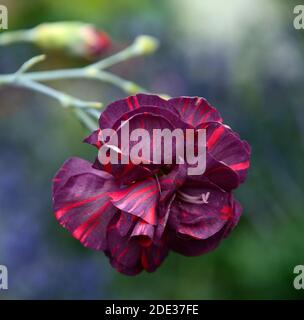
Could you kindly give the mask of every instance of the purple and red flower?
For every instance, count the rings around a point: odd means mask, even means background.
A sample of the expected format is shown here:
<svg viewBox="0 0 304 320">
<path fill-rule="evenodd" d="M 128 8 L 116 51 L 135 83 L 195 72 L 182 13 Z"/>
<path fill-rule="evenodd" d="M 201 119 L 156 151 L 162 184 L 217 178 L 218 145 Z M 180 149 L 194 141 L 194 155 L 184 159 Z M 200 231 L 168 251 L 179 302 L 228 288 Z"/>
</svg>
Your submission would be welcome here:
<svg viewBox="0 0 304 320">
<path fill-rule="evenodd" d="M 144 270 L 152 272 L 161 264 L 171 250 L 187 256 L 200 255 L 216 248 L 237 224 L 242 210 L 240 204 L 233 198 L 232 191 L 245 181 L 250 162 L 250 148 L 247 142 L 240 139 L 239 135 L 224 124 L 218 111 L 203 98 L 193 97 L 182 97 L 165 100 L 155 95 L 139 94 L 110 104 L 101 115 L 99 121 L 99 128 L 84 140 L 99 149 L 102 144 L 99 138 L 101 130 L 110 128 L 119 131 L 121 121 L 128 121 L 131 128 L 141 127 L 149 131 L 155 128 L 205 129 L 207 142 L 206 169 L 201 176 L 188 176 L 187 171 L 187 164 L 174 163 L 170 165 L 164 164 L 101 164 L 97 158 L 93 164 L 79 158 L 67 159 L 53 180 L 53 202 L 56 220 L 87 248 L 104 251 L 113 267 L 123 274 L 134 275 Z M 208 203 L 201 197 L 208 194 Z"/>
</svg>

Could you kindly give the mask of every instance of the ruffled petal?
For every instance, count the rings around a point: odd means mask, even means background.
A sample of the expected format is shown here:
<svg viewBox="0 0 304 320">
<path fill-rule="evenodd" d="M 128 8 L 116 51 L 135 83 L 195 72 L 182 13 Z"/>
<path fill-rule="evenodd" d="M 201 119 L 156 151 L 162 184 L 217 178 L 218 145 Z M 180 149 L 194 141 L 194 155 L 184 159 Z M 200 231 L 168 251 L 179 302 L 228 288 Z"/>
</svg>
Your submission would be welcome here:
<svg viewBox="0 0 304 320">
<path fill-rule="evenodd" d="M 140 94 L 135 95 L 127 97 L 127 98 L 116 101 L 108 105 L 106 109 L 102 113 L 99 120 L 99 124 L 101 129 L 108 128 L 112 128 L 115 122 L 119 119 L 125 114 L 129 112 L 142 107 L 143 105 L 148 106 L 161 108 L 168 109 L 169 107 L 168 102 L 156 95 Z"/>
<path fill-rule="evenodd" d="M 90 134 L 90 135 L 86 137 L 83 141 L 84 142 L 94 146 L 99 149 L 101 146 L 102 145 L 100 141 L 99 142 L 99 137 L 101 130 L 102 129 L 98 129 L 94 131 Z"/>
<path fill-rule="evenodd" d="M 206 170 L 203 176 L 192 176 L 188 179 L 199 181 L 203 180 L 208 177 L 208 180 L 222 189 L 226 191 L 230 191 L 238 187 L 240 183 L 239 177 L 237 173 L 225 164 L 215 159 L 207 152 L 206 165 Z"/>
<path fill-rule="evenodd" d="M 206 99 L 197 97 L 180 97 L 176 98 L 171 98 L 168 102 L 171 106 L 176 109 L 180 116 L 183 121 L 189 124 L 194 127 L 196 127 L 200 124 L 205 122 L 214 121 L 222 122 L 222 119 L 219 113 L 215 108 L 210 105 Z"/>
<path fill-rule="evenodd" d="M 165 201 L 168 199 L 183 185 L 187 178 L 187 166 L 184 164 L 177 164 L 179 165 L 175 165 L 169 173 L 164 175 L 159 178 L 159 181 L 161 192 L 160 202 Z"/>
<path fill-rule="evenodd" d="M 234 228 L 238 222 L 241 214 L 242 209 L 239 203 L 231 197 L 231 201 L 229 206 L 223 208 L 221 214 L 222 215 L 227 218 L 226 224 L 216 233 L 210 237 L 206 239 L 200 240 L 195 239 L 191 237 L 186 237 L 176 232 L 172 229 L 168 231 L 168 241 L 170 248 L 174 251 L 186 256 L 196 256 L 207 253 L 217 248 L 223 238 L 227 237 Z"/>
<path fill-rule="evenodd" d="M 109 249 L 105 253 L 109 258 L 112 266 L 125 275 L 135 275 L 139 273 L 143 270 L 150 272 L 153 272 L 161 264 L 168 254 L 168 248 L 164 242 L 156 244 L 150 241 L 148 242 L 143 242 L 141 233 L 137 236 L 128 237 L 130 235 L 123 236 L 118 232 L 117 225 L 117 221 L 115 221 L 108 227 L 108 235 Z M 145 224 L 143 221 L 143 225 L 139 227 L 146 235 Z"/>
<path fill-rule="evenodd" d="M 149 177 L 153 176 L 153 172 L 148 168 L 146 166 L 140 165 L 136 165 L 131 162 L 127 164 L 113 164 L 109 163 L 105 165 L 101 164 L 98 159 L 97 157 L 93 165 L 94 168 L 100 170 L 105 171 L 109 173 L 114 176 L 117 182 L 118 183 L 124 185 L 128 185 L 134 182 L 135 181 L 142 180 Z"/>
<path fill-rule="evenodd" d="M 232 170 L 238 174 L 240 182 L 243 182 L 246 178 L 247 172 L 249 168 L 250 164 L 250 149 L 249 145 L 246 141 L 242 141 L 237 134 L 228 127 L 218 123 L 211 123 L 206 127 L 207 133 L 207 151 L 215 160 L 219 161 L 227 166 Z"/>
<path fill-rule="evenodd" d="M 120 211 L 119 217 L 116 223 L 116 226 L 115 226 L 119 233 L 122 237 L 126 236 L 126 235 L 131 233 L 136 222 L 138 218 L 137 217 L 137 216 L 130 214 L 126 212 Z"/>
<path fill-rule="evenodd" d="M 180 151 L 184 154 L 182 141 L 178 137 L 184 138 L 184 131 L 188 126 L 177 117 L 177 116 L 167 109 L 148 106 L 141 106 L 141 108 L 132 110 L 123 114 L 122 118 L 117 119 L 112 125 L 111 129 L 116 131 L 117 137 L 115 148 L 120 151 L 117 155 L 118 164 L 108 163 L 110 164 L 101 164 L 97 167 L 101 170 L 104 170 L 112 174 L 124 184 L 129 184 L 130 182 L 138 180 L 158 172 L 168 161 L 165 157 L 165 139 L 159 140 L 160 147 L 153 148 L 154 130 L 158 129 L 161 130 L 165 129 L 178 136 L 177 140 L 173 139 L 171 156 L 168 154 L 169 162 L 177 163 L 176 152 L 177 148 L 182 148 Z M 147 157 L 143 154 L 139 157 L 146 163 L 134 164 L 134 159 L 137 155 L 133 153 L 131 158 L 129 154 L 139 142 L 143 146 L 148 146 Z M 86 142 L 100 148 L 102 145 L 102 130 L 98 130 L 93 132 L 90 136 L 85 139 Z M 145 130 L 139 140 L 140 141 L 130 139 L 130 134 L 139 129 Z M 121 140 L 121 136 L 125 137 L 129 134 L 128 144 L 126 147 Z M 129 159 L 128 164 L 121 163 L 122 156 Z M 159 162 L 152 161 L 158 157 Z M 177 128 L 179 132 L 172 132 Z M 128 126 L 129 127 L 126 131 L 122 131 Z M 96 169 L 98 164 L 95 164 Z"/>
<path fill-rule="evenodd" d="M 146 180 L 134 183 L 129 186 L 114 192 L 108 192 L 107 194 L 110 198 L 113 205 L 119 209 L 123 211 L 127 212 L 141 218 L 151 225 L 157 225 L 157 208 L 159 196 L 159 187 L 155 179 L 151 178 L 146 179 Z"/>
<path fill-rule="evenodd" d="M 169 224 L 170 228 L 176 230 L 177 233 L 197 239 L 206 239 L 212 236 L 220 230 L 227 223 L 227 218 L 221 214 L 221 212 L 229 201 L 230 194 L 207 182 L 191 183 L 188 182 L 178 191 L 175 199 L 172 205 L 169 220 Z"/>
<path fill-rule="evenodd" d="M 105 172 L 93 169 L 90 163 L 84 160 L 77 158 L 71 158 L 65 162 L 54 178 L 53 193 L 53 205 L 56 218 L 62 226 L 66 228 L 77 239 L 85 246 L 93 249 L 100 250 L 106 249 L 106 230 L 110 221 L 117 210 L 112 204 L 109 198 L 106 194 L 106 191 L 118 189 L 112 176 Z"/>
<path fill-rule="evenodd" d="M 131 235 L 131 237 L 140 237 L 143 243 L 148 243 L 148 244 L 152 242 L 154 237 L 154 233 L 155 227 L 152 225 L 141 219 L 138 219 L 138 220 L 135 225 Z"/>
</svg>

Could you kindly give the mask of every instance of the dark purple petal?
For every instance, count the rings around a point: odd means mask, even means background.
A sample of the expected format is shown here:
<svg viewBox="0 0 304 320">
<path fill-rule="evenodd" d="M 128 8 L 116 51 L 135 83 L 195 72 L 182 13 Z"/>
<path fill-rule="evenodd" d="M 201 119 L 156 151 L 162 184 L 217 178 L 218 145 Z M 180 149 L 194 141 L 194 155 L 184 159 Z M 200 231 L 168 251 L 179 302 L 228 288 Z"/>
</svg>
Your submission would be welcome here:
<svg viewBox="0 0 304 320">
<path fill-rule="evenodd" d="M 124 185 L 128 185 L 133 182 L 136 181 L 140 180 L 153 176 L 153 172 L 148 168 L 146 166 L 140 165 L 136 165 L 131 162 L 128 164 L 113 164 L 109 163 L 106 165 L 101 164 L 98 159 L 97 157 L 93 165 L 93 168 L 107 172 L 114 176 L 117 182 L 118 183 Z"/>
<path fill-rule="evenodd" d="M 62 226 L 66 228 L 77 239 L 85 246 L 97 250 L 104 250 L 106 247 L 106 229 L 110 221 L 117 210 L 112 204 L 109 198 L 106 194 L 106 191 L 118 189 L 112 176 L 105 172 L 93 169 L 90 163 L 84 160 L 77 158 L 72 158 L 67 160 L 54 178 L 53 197 L 53 205 L 56 218 Z"/>
<path fill-rule="evenodd" d="M 121 211 L 118 219 L 115 226 L 117 230 L 122 237 L 126 236 L 126 235 L 131 233 L 136 222 L 138 218 L 135 216 L 126 212 Z"/>
<path fill-rule="evenodd" d="M 177 164 L 179 165 L 175 165 L 169 173 L 162 176 L 159 179 L 160 186 L 161 190 L 161 194 L 160 201 L 165 201 L 169 198 L 183 185 L 187 178 L 187 166 L 184 164 Z"/>
<path fill-rule="evenodd" d="M 141 272 L 143 268 L 141 264 L 140 257 L 142 248 L 135 239 L 129 239 L 129 237 L 122 237 L 116 228 L 115 224 L 109 227 L 107 233 L 107 239 L 109 244 L 108 248 L 104 253 L 109 257 L 111 265 L 120 272 L 127 275 L 135 275 Z"/>
<path fill-rule="evenodd" d="M 153 133 L 155 129 L 168 129 L 173 131 L 175 128 L 179 128 L 182 134 L 187 125 L 180 120 L 177 116 L 168 110 L 155 107 L 142 106 L 141 108 L 133 110 L 124 114 L 122 118 L 113 123 L 111 129 L 116 130 L 118 137 L 118 142 L 116 146 L 121 151 L 122 155 L 126 156 L 126 151 L 123 146 L 121 140 L 121 133 L 125 138 L 125 133 L 122 134 L 121 124 L 128 122 L 130 134 L 135 129 L 145 129 L 149 133 L 148 140 L 143 143 L 149 146 L 149 155 L 144 164 L 135 165 L 129 160 L 130 164 L 108 164 L 106 165 L 100 164 L 99 169 L 104 170 L 112 174 L 124 184 L 129 184 L 130 182 L 139 180 L 152 175 L 157 172 L 164 165 L 165 161 L 163 157 L 164 153 L 162 151 L 160 164 L 153 163 L 154 152 L 152 143 Z M 98 147 L 101 140 L 102 130 L 93 132 L 85 141 Z M 172 155 L 172 162 L 176 162 L 176 140 L 173 138 Z M 131 141 L 129 138 L 129 152 L 139 141 Z M 165 149 L 163 138 L 161 142 L 161 148 L 156 148 L 155 151 L 158 152 Z M 122 158 L 119 154 L 119 160 Z"/>
<path fill-rule="evenodd" d="M 171 211 L 172 204 L 176 196 L 174 192 L 171 197 L 161 201 L 160 200 L 158 208 L 159 216 L 158 223 L 156 227 L 155 236 L 154 241 L 157 242 L 163 235 L 165 231 Z"/>
<path fill-rule="evenodd" d="M 203 183 L 204 182 L 195 183 L 191 181 L 191 183 L 187 183 L 177 192 L 176 197 L 172 205 L 169 220 L 169 224 L 170 228 L 183 235 L 189 236 L 196 239 L 207 239 L 219 231 L 227 222 L 227 218 L 220 213 L 224 209 L 230 198 L 230 194 L 221 190 L 217 187 L 207 182 Z M 207 203 L 204 203 L 202 195 L 205 195 L 205 199 Z"/>
<path fill-rule="evenodd" d="M 112 202 L 114 206 L 123 211 L 127 212 L 136 216 L 144 220 L 152 225 L 157 225 L 157 207 L 159 196 L 159 187 L 155 179 L 151 178 L 146 179 L 146 180 L 134 183 L 131 185 L 120 190 L 112 192 L 108 192 L 108 196 L 110 197 Z"/>
<path fill-rule="evenodd" d="M 250 148 L 247 142 L 240 140 L 239 136 L 230 129 L 230 128 L 218 123 L 211 123 L 206 127 L 207 133 L 207 152 L 216 160 L 226 165 L 231 169 L 238 174 L 241 183 L 246 179 L 247 172 L 250 165 Z"/>
<path fill-rule="evenodd" d="M 230 191 L 238 187 L 240 182 L 238 174 L 233 170 L 229 167 L 223 163 L 219 161 L 214 159 L 211 155 L 207 153 L 207 159 L 206 170 L 203 176 L 203 178 L 207 178 L 213 183 L 224 190 L 229 191 Z M 192 176 L 191 179 L 196 180 L 201 180 L 201 176 Z"/>
<path fill-rule="evenodd" d="M 152 241 L 154 237 L 154 226 L 139 218 L 135 225 L 132 232 L 131 237 L 141 237 L 145 239 L 143 240 L 148 240 L 148 242 Z"/>
<path fill-rule="evenodd" d="M 123 114 L 122 117 L 116 119 L 111 128 L 117 130 L 120 126 L 122 121 L 129 121 L 130 125 L 130 130 L 139 128 L 143 128 L 150 131 L 157 128 L 162 129 L 168 128 L 169 129 L 179 128 L 183 129 L 191 127 L 181 120 L 175 113 L 170 110 L 157 107 L 143 105 L 138 109 L 129 111 Z M 149 121 L 153 121 L 156 126 L 154 127 Z"/>
<path fill-rule="evenodd" d="M 141 108 L 144 105 L 154 107 L 164 108 L 168 108 L 169 106 L 167 101 L 161 98 L 156 95 L 138 94 L 137 95 L 131 96 L 121 100 L 116 101 L 107 106 L 107 107 L 102 113 L 99 120 L 99 124 L 101 129 L 112 128 L 115 122 L 119 119 L 123 117 L 123 115 L 133 110 Z"/>
<path fill-rule="evenodd" d="M 240 204 L 233 199 L 231 205 L 224 208 L 221 214 L 228 217 L 226 224 L 216 233 L 210 237 L 206 239 L 202 240 L 197 240 L 190 237 L 185 237 L 184 235 L 176 233 L 173 229 L 168 231 L 168 240 L 170 248 L 175 251 L 186 256 L 197 256 L 211 251 L 218 247 L 222 239 L 228 236 L 228 235 L 237 224 L 242 211 Z"/>
<path fill-rule="evenodd" d="M 92 133 L 83 140 L 83 142 L 90 144 L 98 148 L 98 150 L 101 146 L 101 141 L 100 143 L 99 139 L 100 141 L 99 136 L 101 130 L 99 129 L 92 132 Z"/>
<path fill-rule="evenodd" d="M 171 106 L 176 109 L 180 116 L 183 121 L 195 127 L 202 123 L 211 121 L 215 121 L 222 122 L 222 118 L 216 109 L 210 105 L 206 99 L 197 97 L 179 97 L 177 98 L 173 98 L 168 101 Z"/>
<path fill-rule="evenodd" d="M 154 272 L 161 264 L 167 256 L 169 251 L 167 246 L 168 245 L 163 242 L 156 245 L 152 244 L 152 245 L 148 247 L 144 247 L 141 257 L 141 262 L 144 268 L 147 272 Z"/>
<path fill-rule="evenodd" d="M 159 108 L 154 108 L 147 106 L 143 106 L 139 109 L 127 113 L 121 118 L 116 121 L 113 125 L 112 129 L 116 130 L 118 137 L 119 142 L 117 147 L 122 150 L 122 153 L 125 153 L 120 139 L 122 130 L 121 127 L 122 121 L 124 124 L 128 123 L 130 133 L 134 130 L 139 129 L 143 129 L 150 135 L 146 138 L 148 139 L 145 143 L 150 146 L 150 158 L 145 160 L 150 161 L 150 165 L 145 165 L 150 168 L 150 166 L 155 167 L 159 167 L 156 163 L 152 164 L 153 156 L 153 143 L 154 133 L 156 129 L 162 130 L 164 129 L 172 131 L 179 128 L 179 132 L 184 136 L 184 130 L 189 127 L 183 122 L 174 114 L 168 110 Z M 176 151 L 177 143 L 175 139 L 173 139 L 172 148 L 172 158 L 175 162 L 175 155 Z M 132 147 L 138 143 L 137 141 L 131 141 L 129 134 L 130 148 L 131 151 Z M 164 142 L 162 138 L 161 147 L 155 151 L 164 150 Z M 164 162 L 162 153 L 161 163 L 165 163 Z"/>
<path fill-rule="evenodd" d="M 121 236 L 117 228 L 117 222 L 115 221 L 108 227 L 108 235 L 109 249 L 105 253 L 109 258 L 112 266 L 122 273 L 128 275 L 135 275 L 139 273 L 144 269 L 149 272 L 153 272 L 162 262 L 168 254 L 168 248 L 164 243 L 154 244 L 150 241 L 143 241 L 141 236 Z"/>
<path fill-rule="evenodd" d="M 231 215 L 226 226 L 225 231 L 223 235 L 225 237 L 227 237 L 234 228 L 235 228 L 239 221 L 240 217 L 242 213 L 242 208 L 239 202 L 236 200 L 231 196 L 231 209 L 232 207 Z"/>
<path fill-rule="evenodd" d="M 89 162 L 82 159 L 80 158 L 74 157 L 65 161 L 61 168 L 58 171 L 53 179 L 52 191 L 54 195 L 54 193 L 61 188 L 62 188 L 69 178 L 78 174 L 90 172 L 92 168 L 90 167 L 92 166 Z M 97 173 L 100 174 L 103 178 L 104 174 L 104 173 L 100 172 L 102 173 Z M 112 177 L 109 175 L 106 176 L 110 179 Z M 92 170 L 93 173 L 96 170 Z"/>
</svg>

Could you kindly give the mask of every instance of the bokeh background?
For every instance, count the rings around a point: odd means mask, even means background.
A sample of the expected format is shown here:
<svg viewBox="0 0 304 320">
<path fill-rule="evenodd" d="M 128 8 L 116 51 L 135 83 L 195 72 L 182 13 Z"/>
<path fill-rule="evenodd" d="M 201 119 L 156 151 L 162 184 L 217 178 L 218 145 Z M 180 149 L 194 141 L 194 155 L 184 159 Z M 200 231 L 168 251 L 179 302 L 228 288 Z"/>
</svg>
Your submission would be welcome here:
<svg viewBox="0 0 304 320">
<path fill-rule="evenodd" d="M 92 251 L 84 248 L 56 223 L 51 206 L 51 178 L 67 157 L 76 156 L 92 160 L 96 151 L 80 142 L 87 133 L 70 112 L 61 108 L 57 102 L 33 92 L 14 88 L 0 89 L 0 264 L 5 264 L 9 270 L 9 291 L 0 291 L 0 299 L 75 299 L 146 298 L 159 299 L 287 299 L 304 297 L 304 291 L 293 289 L 294 266 L 304 263 L 304 71 L 304 30 L 295 30 L 293 26 L 293 8 L 299 1 L 267 0 L 208 0 L 176 0 L 154 1 L 118 0 L 114 1 L 92 0 L 55 1 L 51 0 L 1 0 L 9 9 L 9 30 L 33 27 L 42 22 L 64 20 L 79 20 L 93 23 L 110 34 L 113 41 L 113 52 L 131 43 L 137 34 L 152 34 L 160 40 L 160 49 L 154 56 L 136 59 L 113 67 L 112 71 L 126 78 L 131 79 L 152 91 L 175 95 L 196 95 L 205 97 L 220 110 L 226 122 L 252 144 L 252 164 L 247 182 L 235 193 L 244 208 L 244 213 L 238 226 L 229 238 L 223 241 L 216 251 L 200 257 L 188 258 L 172 253 L 155 273 L 129 277 L 121 275 L 111 268 L 102 253 Z M 119 89 L 91 81 L 70 80 L 50 83 L 55 87 L 83 99 L 100 100 L 105 103 L 126 96 Z M 32 45 L 18 44 L 0 48 L 0 73 L 14 72 L 24 61 L 41 52 Z M 51 53 L 46 62 L 40 65 L 40 69 L 68 68 L 83 65 L 88 62 Z"/>
</svg>

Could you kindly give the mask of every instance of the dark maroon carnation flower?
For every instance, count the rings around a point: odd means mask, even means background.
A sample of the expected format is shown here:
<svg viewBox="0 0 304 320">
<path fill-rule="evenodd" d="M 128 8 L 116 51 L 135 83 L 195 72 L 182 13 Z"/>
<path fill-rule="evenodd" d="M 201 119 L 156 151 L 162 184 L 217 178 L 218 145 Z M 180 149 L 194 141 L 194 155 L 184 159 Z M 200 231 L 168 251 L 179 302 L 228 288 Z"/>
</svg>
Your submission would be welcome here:
<svg viewBox="0 0 304 320">
<path fill-rule="evenodd" d="M 149 131 L 155 128 L 206 129 L 207 150 L 205 173 L 199 176 L 191 176 L 187 174 L 187 164 L 174 163 L 170 165 L 164 164 L 101 164 L 97 158 L 94 164 L 78 158 L 72 158 L 66 161 L 54 178 L 53 189 L 53 200 L 55 215 L 60 224 L 85 246 L 97 250 L 101 250 L 108 256 L 113 267 L 126 275 L 136 275 L 144 269 L 149 272 L 154 271 L 163 261 L 170 250 L 189 256 L 200 255 L 216 248 L 237 224 L 242 210 L 240 204 L 232 197 L 232 190 L 245 181 L 250 159 L 250 148 L 247 142 L 241 140 L 239 136 L 223 123 L 220 113 L 204 99 L 196 97 L 186 97 L 174 98 L 167 101 L 155 95 L 138 94 L 110 104 L 101 115 L 99 121 L 100 128 L 84 140 L 98 149 L 103 145 L 99 137 L 102 130 L 111 128 L 119 132 L 121 121 L 128 121 L 130 128 L 144 128 Z"/>
</svg>

